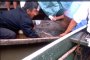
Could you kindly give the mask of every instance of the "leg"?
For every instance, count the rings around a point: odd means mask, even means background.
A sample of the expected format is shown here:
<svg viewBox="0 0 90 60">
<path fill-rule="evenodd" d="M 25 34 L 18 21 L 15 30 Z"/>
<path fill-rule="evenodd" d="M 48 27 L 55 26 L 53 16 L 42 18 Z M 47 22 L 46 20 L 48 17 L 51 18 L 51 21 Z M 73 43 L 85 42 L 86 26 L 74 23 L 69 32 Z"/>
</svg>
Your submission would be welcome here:
<svg viewBox="0 0 90 60">
<path fill-rule="evenodd" d="M 10 1 L 8 0 L 6 0 L 5 4 L 7 9 L 10 10 Z"/>
<path fill-rule="evenodd" d="M 4 28 L 0 28 L 0 39 L 12 39 L 16 38 L 16 33 L 8 29 Z"/>
<path fill-rule="evenodd" d="M 16 0 L 14 0 L 13 3 L 14 9 L 16 9 L 18 5 Z"/>
</svg>

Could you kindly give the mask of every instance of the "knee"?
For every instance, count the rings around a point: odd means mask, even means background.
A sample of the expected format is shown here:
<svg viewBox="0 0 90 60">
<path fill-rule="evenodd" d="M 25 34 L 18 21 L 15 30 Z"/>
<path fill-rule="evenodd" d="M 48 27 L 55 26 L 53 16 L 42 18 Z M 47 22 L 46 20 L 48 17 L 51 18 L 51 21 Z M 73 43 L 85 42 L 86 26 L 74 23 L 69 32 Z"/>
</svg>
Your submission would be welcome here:
<svg viewBox="0 0 90 60">
<path fill-rule="evenodd" d="M 10 40 L 11 39 L 15 39 L 16 37 L 16 33 L 14 32 L 10 32 L 9 35 Z"/>
<path fill-rule="evenodd" d="M 11 30 L 4 28 L 0 28 L 0 39 L 15 39 L 16 37 L 16 33 Z"/>
</svg>

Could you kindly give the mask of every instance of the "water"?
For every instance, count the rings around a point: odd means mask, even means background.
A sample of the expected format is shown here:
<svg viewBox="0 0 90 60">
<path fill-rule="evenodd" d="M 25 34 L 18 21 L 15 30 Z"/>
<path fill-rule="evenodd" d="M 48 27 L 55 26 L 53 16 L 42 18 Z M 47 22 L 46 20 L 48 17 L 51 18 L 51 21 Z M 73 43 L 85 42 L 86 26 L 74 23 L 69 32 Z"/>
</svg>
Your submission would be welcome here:
<svg viewBox="0 0 90 60">
<path fill-rule="evenodd" d="M 34 44 L 24 45 L 10 46 L 4 46 L 0 48 L 0 60 L 20 60 L 34 52 L 39 49 L 48 44 L 49 43 L 37 43 L 39 44 Z"/>
</svg>

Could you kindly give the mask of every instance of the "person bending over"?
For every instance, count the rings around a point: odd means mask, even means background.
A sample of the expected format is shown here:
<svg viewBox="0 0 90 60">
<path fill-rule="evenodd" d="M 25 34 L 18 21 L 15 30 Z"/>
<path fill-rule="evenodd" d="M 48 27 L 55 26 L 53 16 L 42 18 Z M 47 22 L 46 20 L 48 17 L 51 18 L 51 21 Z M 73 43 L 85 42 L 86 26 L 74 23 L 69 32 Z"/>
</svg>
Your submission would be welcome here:
<svg viewBox="0 0 90 60">
<path fill-rule="evenodd" d="M 37 7 L 39 7 L 37 2 L 27 2 L 23 8 L 18 7 L 18 8 L 8 11 L 4 11 L 0 12 L 0 39 L 12 39 L 16 38 L 17 35 L 19 30 L 22 30 L 24 34 L 28 37 L 33 38 L 37 38 L 38 37 L 37 33 L 33 30 L 34 24 L 33 26 L 32 18 L 38 14 L 39 10 L 39 8 Z"/>
</svg>

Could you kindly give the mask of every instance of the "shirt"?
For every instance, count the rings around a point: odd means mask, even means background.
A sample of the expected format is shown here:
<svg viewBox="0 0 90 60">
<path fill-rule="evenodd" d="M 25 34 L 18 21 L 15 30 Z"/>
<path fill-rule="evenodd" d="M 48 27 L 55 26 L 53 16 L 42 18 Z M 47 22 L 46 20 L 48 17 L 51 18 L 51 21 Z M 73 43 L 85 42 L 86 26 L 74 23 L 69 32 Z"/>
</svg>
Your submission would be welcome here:
<svg viewBox="0 0 90 60">
<path fill-rule="evenodd" d="M 40 6 L 47 16 L 56 16 L 56 15 L 58 12 L 59 11 L 63 9 L 64 10 L 65 8 L 65 10 L 69 8 L 72 3 L 73 2 L 69 2 L 59 1 L 53 1 L 41 2 L 40 1 L 38 2 Z M 61 12 L 62 14 L 62 11 Z"/>
<path fill-rule="evenodd" d="M 77 23 L 77 25 L 73 29 L 72 31 L 76 30 L 77 29 L 87 24 L 87 20 L 85 19 L 82 20 L 82 21 L 78 20 L 76 18 L 80 17 L 78 15 L 81 15 L 79 14 L 80 13 L 80 11 L 83 11 L 83 10 L 79 10 L 84 2 L 77 1 L 77 2 L 72 2 L 72 3 L 69 9 L 68 8 L 65 14 L 66 16 L 68 16 L 68 17 L 78 21 L 80 21 L 79 23 Z M 79 13 L 78 12 L 79 11 Z M 82 13 L 82 12 L 81 13 Z M 76 16 L 75 16 L 76 15 Z M 74 16 L 75 16 L 75 17 Z"/>
<path fill-rule="evenodd" d="M 25 35 L 29 37 L 38 37 L 36 33 L 33 29 L 34 26 L 32 21 L 30 17 L 28 15 L 24 9 L 18 8 L 16 9 L 15 9 L 8 11 L 4 11 L 0 13 L 0 27 L 8 28 L 9 29 L 17 33 L 19 30 L 22 30 Z"/>
<path fill-rule="evenodd" d="M 90 2 L 82 2 L 82 3 L 78 10 L 75 14 L 73 18 L 76 22 L 76 23 L 80 23 L 82 20 L 86 20 L 86 22 L 88 17 L 88 21 L 87 30 L 90 34 Z M 83 23 L 84 23 L 84 22 L 83 21 Z"/>
<path fill-rule="evenodd" d="M 62 9 L 62 7 L 61 3 L 56 2 L 58 1 L 53 1 L 49 2 L 51 1 L 43 2 L 40 1 L 38 2 L 41 8 L 45 13 L 47 16 L 52 15 L 50 16 L 55 16 L 60 9 Z"/>
<path fill-rule="evenodd" d="M 74 13 L 75 14 L 82 3 L 83 2 L 76 1 L 78 2 L 72 2 L 72 3 L 66 10 L 66 11 L 68 13 L 64 14 L 70 18 L 73 18 Z"/>
</svg>

